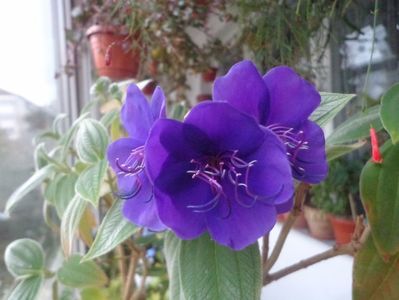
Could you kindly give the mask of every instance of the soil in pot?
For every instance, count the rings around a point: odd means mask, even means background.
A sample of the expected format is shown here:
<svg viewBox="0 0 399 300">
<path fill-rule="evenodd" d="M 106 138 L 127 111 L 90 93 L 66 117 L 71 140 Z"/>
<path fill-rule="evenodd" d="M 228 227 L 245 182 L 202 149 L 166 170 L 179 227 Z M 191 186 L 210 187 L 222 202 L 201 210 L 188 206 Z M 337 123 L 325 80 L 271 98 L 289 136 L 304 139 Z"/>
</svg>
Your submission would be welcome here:
<svg viewBox="0 0 399 300">
<path fill-rule="evenodd" d="M 329 219 L 332 225 L 335 238 L 337 245 L 340 245 L 345 244 L 350 242 L 355 229 L 355 223 L 352 218 L 348 218 L 340 217 L 333 215 L 329 215 Z"/>
<path fill-rule="evenodd" d="M 304 206 L 304 212 L 305 216 L 308 226 L 310 232 L 313 237 L 324 240 L 333 239 L 334 237 L 333 229 L 326 213 L 319 209 L 308 206 Z"/>
<path fill-rule="evenodd" d="M 138 72 L 140 61 L 140 53 L 139 49 L 132 49 L 132 38 L 125 34 L 121 33 L 119 28 L 111 26 L 106 26 L 96 25 L 89 28 L 86 34 L 90 42 L 94 63 L 99 76 L 106 76 L 113 80 L 120 80 L 130 78 L 134 78 Z"/>
</svg>

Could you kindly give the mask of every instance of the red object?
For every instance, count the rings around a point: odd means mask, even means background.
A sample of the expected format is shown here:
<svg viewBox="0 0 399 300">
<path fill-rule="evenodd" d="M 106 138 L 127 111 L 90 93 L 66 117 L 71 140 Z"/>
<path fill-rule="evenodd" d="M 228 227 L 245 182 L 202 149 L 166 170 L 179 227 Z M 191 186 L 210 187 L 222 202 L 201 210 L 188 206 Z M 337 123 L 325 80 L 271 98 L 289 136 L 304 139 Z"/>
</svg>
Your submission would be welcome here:
<svg viewBox="0 0 399 300">
<path fill-rule="evenodd" d="M 348 219 L 339 217 L 332 215 L 330 215 L 329 218 L 333 228 L 335 240 L 337 245 L 347 244 L 348 243 L 352 240 L 352 236 L 355 230 L 355 223 L 352 219 Z"/>
<path fill-rule="evenodd" d="M 157 85 L 157 82 L 153 80 L 154 81 L 149 82 L 142 90 L 142 91 L 145 95 L 150 96 L 152 95 Z"/>
<path fill-rule="evenodd" d="M 118 27 L 95 25 L 89 28 L 86 34 L 90 42 L 94 63 L 99 76 L 106 76 L 113 80 L 120 80 L 130 78 L 134 78 L 138 72 L 140 61 L 140 53 L 138 49 L 131 49 L 133 39 L 126 34 L 123 34 Z"/>
<path fill-rule="evenodd" d="M 210 67 L 210 68 L 203 72 L 202 73 L 202 79 L 206 82 L 213 82 L 215 80 L 217 72 L 217 68 Z"/>
<path fill-rule="evenodd" d="M 197 96 L 197 102 L 200 102 L 208 100 L 212 100 L 212 95 L 208 94 L 201 94 Z"/>
<path fill-rule="evenodd" d="M 372 159 L 374 163 L 380 164 L 383 162 L 383 158 L 382 157 L 379 149 L 378 140 L 376 132 L 374 128 L 370 128 L 370 133 L 372 149 Z"/>
</svg>

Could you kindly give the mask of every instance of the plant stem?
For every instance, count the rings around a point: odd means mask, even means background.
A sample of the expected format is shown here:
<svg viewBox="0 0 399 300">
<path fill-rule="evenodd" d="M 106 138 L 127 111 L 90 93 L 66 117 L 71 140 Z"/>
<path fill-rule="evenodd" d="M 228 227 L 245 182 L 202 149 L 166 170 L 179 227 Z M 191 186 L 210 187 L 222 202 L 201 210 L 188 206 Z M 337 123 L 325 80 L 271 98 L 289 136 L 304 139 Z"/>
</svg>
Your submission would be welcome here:
<svg viewBox="0 0 399 300">
<path fill-rule="evenodd" d="M 265 266 L 266 263 L 268 258 L 269 250 L 269 233 L 268 233 L 263 237 L 262 242 L 262 266 Z"/>
<path fill-rule="evenodd" d="M 270 270 L 273 266 L 277 260 L 281 252 L 283 246 L 289 233 L 297 218 L 302 211 L 303 202 L 304 202 L 306 194 L 310 186 L 305 183 L 300 183 L 296 190 L 293 210 L 289 214 L 288 218 L 285 222 L 281 230 L 278 238 L 276 243 L 270 256 L 267 260 L 263 267 L 263 272 L 266 276 Z M 265 260 L 265 258 L 262 259 Z"/>
<path fill-rule="evenodd" d="M 132 295 L 134 291 L 135 282 L 134 281 L 134 277 L 139 257 L 136 253 L 132 253 L 131 257 L 128 271 L 127 276 L 125 283 L 125 288 L 124 292 L 123 297 L 124 300 L 129 300 Z"/>
<path fill-rule="evenodd" d="M 332 248 L 326 251 L 308 258 L 301 261 L 276 272 L 271 274 L 264 274 L 263 285 L 266 285 L 273 281 L 277 280 L 299 270 L 306 268 L 312 265 L 327 259 L 335 257 L 344 254 L 353 255 L 359 251 L 363 245 L 367 238 L 370 233 L 370 227 L 368 226 L 365 228 L 363 224 L 363 218 L 359 217 L 356 221 L 356 227 L 351 242 L 341 245 L 336 245 Z"/>
<path fill-rule="evenodd" d="M 122 292 L 124 293 L 127 287 L 127 274 L 126 269 L 125 254 L 122 243 L 121 245 L 117 246 L 116 251 L 117 255 L 121 257 L 120 258 L 118 261 L 118 267 L 121 275 L 122 281 Z"/>
</svg>

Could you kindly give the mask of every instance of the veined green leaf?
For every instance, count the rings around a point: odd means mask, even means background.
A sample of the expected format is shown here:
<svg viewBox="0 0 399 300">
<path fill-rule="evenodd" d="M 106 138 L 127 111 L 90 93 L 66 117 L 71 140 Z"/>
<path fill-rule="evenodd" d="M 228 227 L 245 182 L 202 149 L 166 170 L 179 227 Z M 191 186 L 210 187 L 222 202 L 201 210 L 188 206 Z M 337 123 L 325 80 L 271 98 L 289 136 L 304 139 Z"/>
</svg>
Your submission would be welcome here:
<svg viewBox="0 0 399 300">
<path fill-rule="evenodd" d="M 77 229 L 79 225 L 81 218 L 88 204 L 88 202 L 76 195 L 72 200 L 67 207 L 62 219 L 61 224 L 61 244 L 63 251 L 66 256 L 70 255 L 72 251 L 73 240 Z"/>
<path fill-rule="evenodd" d="M 311 120 L 315 122 L 321 127 L 323 127 L 330 121 L 345 107 L 348 102 L 357 95 L 351 94 L 346 94 L 328 93 L 324 92 L 320 93 L 321 97 L 321 103 L 319 107 L 314 111 L 310 117 Z"/>
<path fill-rule="evenodd" d="M 106 128 L 108 128 L 112 123 L 115 119 L 119 117 L 119 110 L 117 109 L 115 109 L 108 112 L 101 118 L 100 123 Z"/>
<path fill-rule="evenodd" d="M 18 284 L 8 297 L 7 300 L 34 300 L 38 299 L 39 292 L 44 280 L 41 276 L 35 276 L 24 279 L 18 283 Z"/>
<path fill-rule="evenodd" d="M 72 255 L 69 259 L 65 261 L 62 267 L 58 270 L 57 275 L 58 280 L 64 285 L 76 288 L 97 287 L 103 286 L 108 283 L 108 278 L 104 272 L 97 264 L 92 261 L 81 262 L 81 255 Z"/>
<path fill-rule="evenodd" d="M 167 231 L 165 235 L 164 252 L 166 260 L 167 269 L 169 277 L 169 299 L 186 300 L 184 293 L 181 286 L 180 267 L 180 251 L 182 247 L 182 240 L 178 238 L 171 232 Z"/>
<path fill-rule="evenodd" d="M 381 130 L 382 126 L 379 115 L 379 106 L 375 106 L 367 109 L 363 112 L 359 112 L 351 117 L 334 129 L 333 133 L 327 138 L 327 144 L 342 144 L 350 142 L 359 140 L 365 138 L 369 136 L 369 130 L 371 125 L 377 131 Z"/>
<path fill-rule="evenodd" d="M 107 253 L 113 249 L 118 245 L 124 241 L 135 232 L 136 226 L 131 223 L 124 218 L 122 214 L 122 208 L 123 202 L 119 200 L 116 200 L 105 216 L 99 228 L 93 244 L 87 254 L 83 257 L 83 261 L 89 260 L 98 257 Z"/>
<path fill-rule="evenodd" d="M 90 163 L 95 163 L 100 160 L 104 159 L 107 146 L 109 141 L 107 132 L 105 127 L 99 122 L 93 119 L 87 119 L 82 121 L 79 127 L 76 137 L 76 148 L 79 156 L 82 161 Z"/>
<path fill-rule="evenodd" d="M 84 170 L 79 176 L 76 182 L 75 189 L 76 193 L 82 198 L 90 202 L 95 206 L 97 206 L 99 201 L 100 193 L 101 186 L 105 177 L 108 165 L 107 160 L 101 160 L 94 165 Z"/>
<path fill-rule="evenodd" d="M 185 299 L 202 300 L 209 299 L 228 300 L 232 299 L 251 300 L 259 300 L 261 288 L 261 263 L 258 244 L 254 244 L 241 251 L 234 251 L 229 248 L 221 246 L 212 241 L 208 235 L 204 234 L 200 238 L 193 240 L 180 240 L 173 236 L 171 241 L 165 243 L 170 247 L 175 247 L 179 258 L 167 257 L 169 270 L 171 270 L 170 279 L 173 287 L 173 281 L 180 280 L 180 288 L 184 295 Z M 179 284 L 175 285 L 176 291 L 178 290 Z M 166 238 L 171 239 L 170 233 Z M 177 267 L 170 264 L 177 263 Z M 173 269 L 178 272 L 173 273 Z"/>
<path fill-rule="evenodd" d="M 81 122 L 86 119 L 89 115 L 89 113 L 85 113 L 80 116 L 80 117 L 76 119 L 66 133 L 62 138 L 60 142 L 61 145 L 63 145 L 62 159 L 64 160 L 67 156 L 69 149 L 69 148 L 78 129 Z"/>
<path fill-rule="evenodd" d="M 360 179 L 360 190 L 361 198 L 365 208 L 375 244 L 378 250 L 382 256 L 393 255 L 399 252 L 399 163 L 399 144 L 393 146 L 389 140 L 382 148 L 382 154 L 383 160 L 382 164 L 377 164 L 369 160 L 362 171 Z"/>
<path fill-rule="evenodd" d="M 353 276 L 353 300 L 390 300 L 399 299 L 399 253 L 392 257 L 388 257 L 384 260 L 379 254 L 373 242 L 372 236 L 370 236 L 359 252 L 355 256 Z"/>
<path fill-rule="evenodd" d="M 399 84 L 395 84 L 383 95 L 381 103 L 380 115 L 383 126 L 387 130 L 391 137 L 393 144 L 396 144 L 399 140 Z"/>
<path fill-rule="evenodd" d="M 49 177 L 54 173 L 55 169 L 55 165 L 46 165 L 46 166 L 38 170 L 24 183 L 18 188 L 14 191 L 8 200 L 5 207 L 5 214 L 9 214 L 10 212 L 20 200 L 30 192 L 40 185 L 45 179 Z"/>
<path fill-rule="evenodd" d="M 40 244 L 33 240 L 29 239 L 20 239 L 14 241 L 7 246 L 4 257 L 7 268 L 10 273 L 16 278 L 20 278 L 29 277 L 34 275 L 38 275 L 42 274 L 44 266 L 44 255 L 43 250 Z"/>
<path fill-rule="evenodd" d="M 349 153 L 362 147 L 368 142 L 365 141 L 360 141 L 352 144 L 336 145 L 331 145 L 327 144 L 326 146 L 327 160 L 330 161 Z"/>
</svg>

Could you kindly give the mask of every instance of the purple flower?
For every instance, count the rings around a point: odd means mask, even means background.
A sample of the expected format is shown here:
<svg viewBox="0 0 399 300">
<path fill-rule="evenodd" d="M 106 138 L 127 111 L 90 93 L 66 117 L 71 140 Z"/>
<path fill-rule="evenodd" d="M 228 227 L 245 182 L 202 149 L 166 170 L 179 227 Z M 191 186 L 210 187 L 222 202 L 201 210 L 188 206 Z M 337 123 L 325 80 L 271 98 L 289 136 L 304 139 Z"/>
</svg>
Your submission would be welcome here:
<svg viewBox="0 0 399 300">
<path fill-rule="evenodd" d="M 262 129 L 253 118 L 237 110 L 227 103 L 213 102 L 205 102 L 194 107 L 183 122 L 167 119 L 160 119 L 154 124 L 146 144 L 146 169 L 150 179 L 154 186 L 155 199 L 158 209 L 160 219 L 182 239 L 193 239 L 208 231 L 212 238 L 221 244 L 239 250 L 253 243 L 273 227 L 276 220 L 276 207 L 293 197 L 293 180 L 284 145 L 275 134 L 266 128 Z"/>
<path fill-rule="evenodd" d="M 295 73 L 291 68 L 284 66 L 275 67 L 265 74 L 262 78 L 252 61 L 243 61 L 234 65 L 225 76 L 219 78 L 215 81 L 212 98 L 216 101 L 226 101 L 236 108 L 254 117 L 262 125 L 276 134 L 286 146 L 287 153 L 292 169 L 293 176 L 298 180 L 312 184 L 321 182 L 326 177 L 328 170 L 325 151 L 325 141 L 323 132 L 317 124 L 308 119 L 310 115 L 320 104 L 320 95 L 314 86 Z"/>
<path fill-rule="evenodd" d="M 165 227 L 160 221 L 153 196 L 153 189 L 151 184 L 145 171 L 144 160 L 144 145 L 147 139 L 151 127 L 156 120 L 160 118 L 165 118 L 165 97 L 161 88 L 157 87 L 154 92 L 150 105 L 143 94 L 135 84 L 131 84 L 128 88 L 126 99 L 121 111 L 121 120 L 125 129 L 130 137 L 120 139 L 109 145 L 107 153 L 108 159 L 110 164 L 117 176 L 119 197 L 126 200 L 123 207 L 123 215 L 132 222 L 138 225 L 157 231 L 165 229 Z"/>
</svg>

